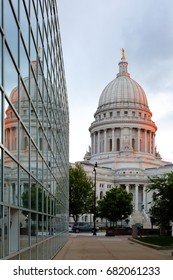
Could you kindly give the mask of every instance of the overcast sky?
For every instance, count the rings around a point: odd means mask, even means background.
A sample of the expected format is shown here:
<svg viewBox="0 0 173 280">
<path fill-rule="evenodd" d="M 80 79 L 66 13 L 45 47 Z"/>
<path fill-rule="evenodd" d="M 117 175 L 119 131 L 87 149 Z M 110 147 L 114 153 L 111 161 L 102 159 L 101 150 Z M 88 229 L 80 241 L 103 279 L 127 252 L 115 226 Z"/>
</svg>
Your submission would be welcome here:
<svg viewBox="0 0 173 280">
<path fill-rule="evenodd" d="M 158 128 L 156 135 L 156 141 L 157 149 L 160 153 L 163 159 L 173 161 L 173 0 L 101 0 L 58 0 L 60 26 L 64 60 L 70 111 L 70 162 L 83 160 L 84 155 L 90 144 L 90 134 L 88 130 L 90 125 L 94 120 L 94 114 L 98 106 L 99 98 L 103 90 L 108 83 L 115 78 L 119 70 L 118 65 L 121 58 L 121 49 L 125 48 L 125 55 L 128 62 L 128 71 L 133 79 L 141 85 L 147 96 L 149 107 L 153 114 L 152 120 L 155 122 Z"/>
</svg>

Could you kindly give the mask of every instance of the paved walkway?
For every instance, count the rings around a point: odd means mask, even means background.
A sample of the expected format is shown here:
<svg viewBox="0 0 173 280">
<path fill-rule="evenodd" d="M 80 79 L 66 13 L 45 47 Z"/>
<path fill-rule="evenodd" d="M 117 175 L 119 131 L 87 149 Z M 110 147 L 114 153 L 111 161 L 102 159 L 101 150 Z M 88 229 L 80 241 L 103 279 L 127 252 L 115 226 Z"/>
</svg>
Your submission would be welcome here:
<svg viewBox="0 0 173 280">
<path fill-rule="evenodd" d="M 98 233 L 96 237 L 90 234 L 70 234 L 68 241 L 58 254 L 54 258 L 54 260 L 173 260 L 172 252 L 173 250 L 158 250 L 144 246 L 133 241 L 128 239 L 130 236 L 123 236 L 107 237 L 102 233 Z"/>
</svg>

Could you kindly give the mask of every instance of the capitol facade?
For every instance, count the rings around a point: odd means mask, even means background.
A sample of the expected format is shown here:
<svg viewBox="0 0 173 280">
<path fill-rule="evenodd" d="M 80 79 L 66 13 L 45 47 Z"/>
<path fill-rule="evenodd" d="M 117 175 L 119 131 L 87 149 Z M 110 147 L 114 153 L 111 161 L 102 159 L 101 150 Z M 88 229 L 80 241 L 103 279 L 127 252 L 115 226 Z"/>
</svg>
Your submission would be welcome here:
<svg viewBox="0 0 173 280">
<path fill-rule="evenodd" d="M 124 189 L 132 195 L 133 213 L 129 218 L 131 224 L 138 222 L 148 225 L 150 223 L 149 210 L 152 199 L 152 193 L 146 192 L 146 186 L 148 183 L 148 176 L 159 175 L 173 171 L 173 166 L 170 162 L 163 161 L 158 151 L 156 150 L 155 139 L 157 127 L 152 118 L 152 113 L 150 110 L 145 92 L 141 86 L 134 80 L 130 76 L 128 72 L 128 63 L 125 57 L 124 49 L 122 49 L 122 56 L 119 64 L 119 71 L 115 79 L 106 86 L 100 96 L 97 109 L 94 115 L 94 119 L 89 128 L 91 143 L 89 150 L 85 155 L 84 160 L 80 162 L 88 175 L 94 180 L 93 167 L 97 161 L 96 198 L 100 199 L 105 195 L 107 191 L 114 187 L 120 187 Z M 81 221 L 87 221 L 92 222 L 93 216 L 86 214 L 81 217 Z"/>
</svg>

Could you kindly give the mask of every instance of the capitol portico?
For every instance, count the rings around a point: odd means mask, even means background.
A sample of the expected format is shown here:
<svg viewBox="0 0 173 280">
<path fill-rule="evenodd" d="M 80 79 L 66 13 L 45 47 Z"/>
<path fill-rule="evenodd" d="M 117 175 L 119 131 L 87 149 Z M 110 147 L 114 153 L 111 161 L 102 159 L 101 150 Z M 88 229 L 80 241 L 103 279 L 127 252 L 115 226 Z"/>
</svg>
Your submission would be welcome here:
<svg viewBox="0 0 173 280">
<path fill-rule="evenodd" d="M 80 162 L 84 168 L 89 177 L 93 177 L 93 166 L 97 161 L 97 176 L 96 195 L 98 199 L 102 198 L 109 189 L 113 187 L 121 187 L 127 190 L 132 195 L 134 212 L 130 219 L 131 224 L 136 222 L 149 223 L 149 219 L 148 212 L 150 207 L 148 203 L 152 200 L 152 194 L 145 191 L 149 175 L 157 175 L 172 171 L 173 167 L 171 163 L 163 161 L 159 153 L 156 149 L 155 138 L 157 127 L 152 118 L 152 113 L 149 108 L 147 98 L 145 93 L 141 86 L 134 80 L 130 76 L 128 72 L 128 63 L 125 57 L 124 49 L 122 49 L 122 56 L 119 65 L 119 71 L 115 79 L 108 84 L 103 91 L 100 96 L 97 109 L 94 115 L 94 120 L 89 128 L 91 139 L 91 146 L 85 156 L 83 161 Z M 84 215 L 81 219 L 85 221 L 91 221 L 91 217 Z"/>
</svg>

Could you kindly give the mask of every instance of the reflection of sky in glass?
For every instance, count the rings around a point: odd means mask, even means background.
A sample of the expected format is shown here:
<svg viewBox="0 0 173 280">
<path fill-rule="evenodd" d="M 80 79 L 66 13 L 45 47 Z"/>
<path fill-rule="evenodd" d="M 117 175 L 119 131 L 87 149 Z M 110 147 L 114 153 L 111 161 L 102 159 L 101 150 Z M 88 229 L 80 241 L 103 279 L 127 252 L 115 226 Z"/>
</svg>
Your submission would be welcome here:
<svg viewBox="0 0 173 280">
<path fill-rule="evenodd" d="M 12 51 L 12 53 L 14 57 L 17 64 L 18 64 L 18 30 L 14 16 L 11 10 L 10 5 L 8 1 L 5 2 L 7 2 L 4 8 L 4 27 L 6 39 Z"/>
<path fill-rule="evenodd" d="M 7 95 L 9 96 L 13 88 L 14 89 L 18 84 L 18 75 L 16 69 L 14 65 L 7 49 L 8 48 L 5 48 L 4 59 L 4 77 L 4 87 Z"/>
<path fill-rule="evenodd" d="M 2 124 L 1 126 L 2 122 L 2 93 L 0 90 L 0 143 L 2 143 L 2 137 L 1 139 L 2 133 Z"/>
<path fill-rule="evenodd" d="M 0 34 L 0 84 L 2 84 L 2 50 L 1 52 L 2 48 L 2 38 Z"/>
</svg>

